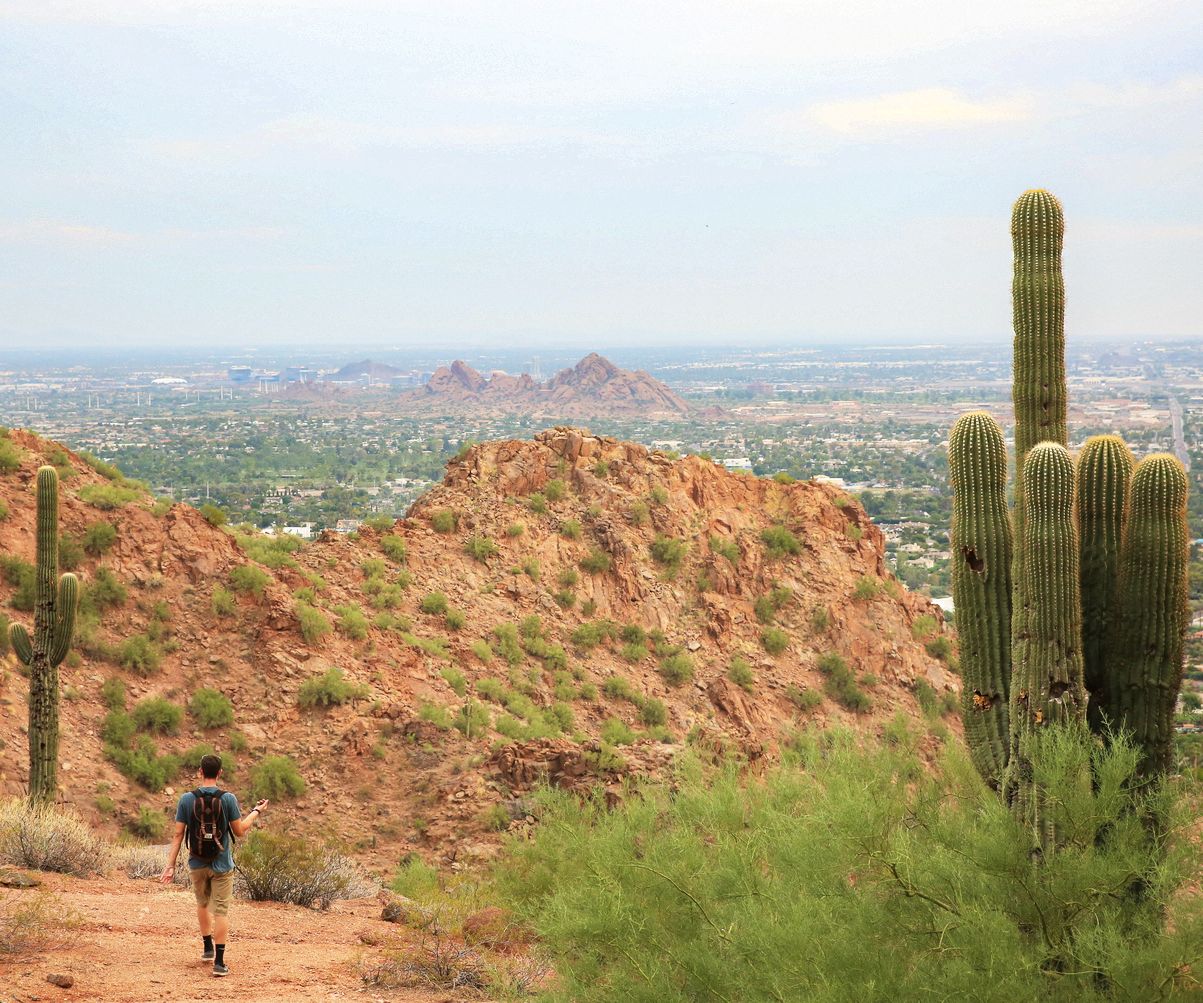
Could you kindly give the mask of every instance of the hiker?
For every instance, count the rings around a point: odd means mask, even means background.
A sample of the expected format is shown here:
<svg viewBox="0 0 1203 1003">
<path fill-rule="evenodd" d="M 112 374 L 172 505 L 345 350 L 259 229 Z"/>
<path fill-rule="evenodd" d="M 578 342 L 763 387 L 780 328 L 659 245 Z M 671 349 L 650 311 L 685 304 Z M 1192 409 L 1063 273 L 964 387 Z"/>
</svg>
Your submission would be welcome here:
<svg viewBox="0 0 1203 1003">
<path fill-rule="evenodd" d="M 186 837 L 189 850 L 188 866 L 198 909 L 198 918 L 203 944 L 202 961 L 214 961 L 213 976 L 229 975 L 224 956 L 228 932 L 228 911 L 232 896 L 234 863 L 232 853 L 233 837 L 241 837 L 247 833 L 268 804 L 266 799 L 260 800 L 243 821 L 237 799 L 233 793 L 221 790 L 218 784 L 222 765 L 220 757 L 210 754 L 202 757 L 199 770 L 201 784 L 193 791 L 184 793 L 179 799 L 176 814 L 176 829 L 167 864 L 159 880 L 166 885 L 172 881 L 180 848 Z"/>
</svg>

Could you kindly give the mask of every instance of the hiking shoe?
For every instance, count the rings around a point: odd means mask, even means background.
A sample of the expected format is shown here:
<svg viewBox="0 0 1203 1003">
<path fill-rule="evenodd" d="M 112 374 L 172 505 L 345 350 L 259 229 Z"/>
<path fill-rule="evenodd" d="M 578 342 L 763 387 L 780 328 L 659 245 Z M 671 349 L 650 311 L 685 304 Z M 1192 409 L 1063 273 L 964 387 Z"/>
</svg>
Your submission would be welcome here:
<svg viewBox="0 0 1203 1003">
<path fill-rule="evenodd" d="M 215 961 L 215 950 L 213 947 L 203 948 L 201 960 L 204 961 Z"/>
<path fill-rule="evenodd" d="M 229 969 L 224 963 L 215 962 L 213 970 L 213 975 L 216 977 L 223 977 L 230 974 Z"/>
</svg>

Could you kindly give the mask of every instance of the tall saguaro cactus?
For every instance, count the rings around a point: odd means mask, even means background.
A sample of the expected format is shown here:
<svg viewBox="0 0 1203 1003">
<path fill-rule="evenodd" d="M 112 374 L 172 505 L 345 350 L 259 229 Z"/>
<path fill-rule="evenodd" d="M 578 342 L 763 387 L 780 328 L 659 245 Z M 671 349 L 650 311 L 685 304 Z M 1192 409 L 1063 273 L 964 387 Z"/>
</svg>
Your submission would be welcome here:
<svg viewBox="0 0 1203 1003">
<path fill-rule="evenodd" d="M 1173 714 L 1182 675 L 1183 641 L 1187 623 L 1187 477 L 1180 461 L 1164 453 L 1146 458 L 1134 469 L 1130 449 L 1115 435 L 1088 439 L 1075 464 L 1068 451 L 1064 329 L 1064 285 L 1061 272 L 1064 219 L 1059 201 L 1047 191 L 1028 191 L 1017 200 L 1012 214 L 1015 450 L 1016 490 L 1010 526 L 1005 512 L 1006 458 L 1000 427 L 982 411 L 961 416 L 949 440 L 949 467 L 954 496 L 952 528 L 953 588 L 961 645 L 965 730 L 974 763 L 988 783 L 1000 790 L 1045 847 L 1049 839 L 1031 763 L 1044 728 L 1085 720 L 1100 734 L 1128 730 L 1138 744 L 1146 773 L 1165 771 L 1171 763 Z"/>
<path fill-rule="evenodd" d="M 35 802 L 51 802 L 56 795 L 59 739 L 59 666 L 70 649 L 78 600 L 78 582 L 73 574 L 58 575 L 58 476 L 54 466 L 42 466 L 37 473 L 37 510 L 34 629 L 32 641 L 23 625 L 13 623 L 10 628 L 11 643 L 18 657 L 30 670 L 28 737 L 30 768 L 30 799 Z"/>
</svg>

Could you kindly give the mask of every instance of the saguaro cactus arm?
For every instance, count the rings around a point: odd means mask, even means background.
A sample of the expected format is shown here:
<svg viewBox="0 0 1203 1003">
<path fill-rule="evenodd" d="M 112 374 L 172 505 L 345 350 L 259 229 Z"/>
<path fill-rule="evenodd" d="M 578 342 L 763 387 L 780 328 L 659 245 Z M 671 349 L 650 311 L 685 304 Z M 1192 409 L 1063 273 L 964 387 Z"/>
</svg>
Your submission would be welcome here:
<svg viewBox="0 0 1203 1003">
<path fill-rule="evenodd" d="M 971 759 L 987 783 L 999 787 L 1008 758 L 1008 704 L 1011 669 L 1011 581 L 1012 539 L 1006 498 L 1007 456 L 1002 430 L 989 414 L 976 411 L 959 417 L 949 439 L 948 458 L 953 497 L 951 536 L 953 590 L 962 674 L 962 713 Z"/>
</svg>

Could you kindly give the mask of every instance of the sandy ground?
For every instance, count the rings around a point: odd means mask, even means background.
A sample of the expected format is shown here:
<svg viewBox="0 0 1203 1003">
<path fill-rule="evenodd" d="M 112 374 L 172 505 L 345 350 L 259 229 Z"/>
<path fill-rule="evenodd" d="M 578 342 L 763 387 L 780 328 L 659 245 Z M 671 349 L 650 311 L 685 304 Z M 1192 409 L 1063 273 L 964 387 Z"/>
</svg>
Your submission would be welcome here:
<svg viewBox="0 0 1203 1003">
<path fill-rule="evenodd" d="M 186 1001 L 253 1000 L 257 1003 L 290 1003 L 294 1001 L 367 1000 L 394 1003 L 448 1003 L 464 998 L 452 993 L 365 988 L 358 975 L 358 960 L 368 950 L 360 936 L 375 942 L 399 929 L 379 920 L 380 904 L 372 899 L 339 902 L 327 914 L 282 904 L 235 901 L 231 910 L 231 935 L 226 957 L 232 975 L 222 979 L 212 977 L 212 964 L 200 961 L 201 946 L 192 891 L 127 878 L 81 881 L 42 874 L 43 889 L 55 892 L 78 919 L 73 946 L 32 959 L 0 964 L 0 1003 L 101 1000 L 111 1003 L 151 1003 L 155 1001 Z M 63 990 L 46 981 L 47 974 L 71 975 L 75 986 Z"/>
</svg>

